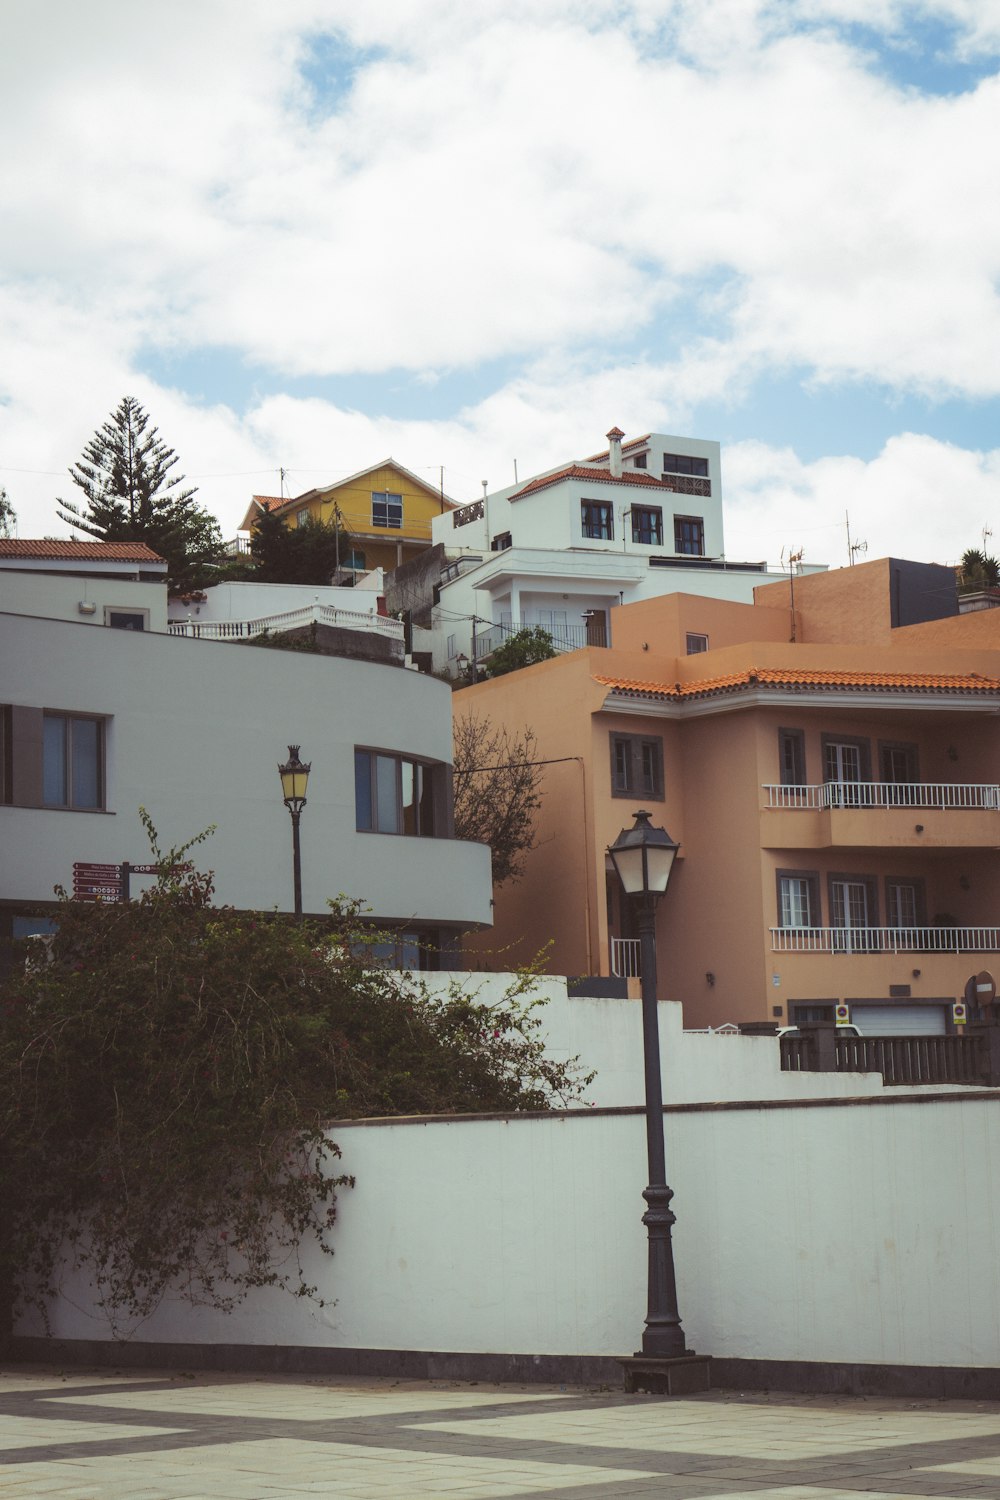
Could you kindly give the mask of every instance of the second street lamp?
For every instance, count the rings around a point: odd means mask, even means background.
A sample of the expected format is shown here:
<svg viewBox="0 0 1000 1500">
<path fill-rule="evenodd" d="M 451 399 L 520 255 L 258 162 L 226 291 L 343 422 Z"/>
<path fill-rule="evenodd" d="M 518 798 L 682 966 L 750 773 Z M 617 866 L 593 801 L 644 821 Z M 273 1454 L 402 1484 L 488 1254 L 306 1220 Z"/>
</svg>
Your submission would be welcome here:
<svg viewBox="0 0 1000 1500">
<path fill-rule="evenodd" d="M 302 903 L 299 822 L 302 808 L 306 805 L 306 794 L 311 764 L 300 762 L 298 745 L 289 745 L 287 762 L 278 766 L 282 785 L 283 799 L 292 819 L 293 841 L 294 914 L 297 920 L 301 920 L 303 913 Z"/>
<path fill-rule="evenodd" d="M 648 811 L 636 811 L 634 827 L 622 831 L 608 850 L 625 896 L 634 906 L 640 941 L 641 982 L 648 1182 L 643 1196 L 648 1206 L 643 1218 L 648 1238 L 647 1314 L 641 1347 L 634 1359 L 625 1361 L 626 1389 L 643 1388 L 671 1393 L 709 1388 L 708 1359 L 687 1349 L 678 1308 L 671 1231 L 675 1217 L 669 1205 L 674 1194 L 666 1182 L 657 992 L 655 927 L 656 904 L 666 890 L 679 846 L 664 829 L 651 826 Z"/>
</svg>

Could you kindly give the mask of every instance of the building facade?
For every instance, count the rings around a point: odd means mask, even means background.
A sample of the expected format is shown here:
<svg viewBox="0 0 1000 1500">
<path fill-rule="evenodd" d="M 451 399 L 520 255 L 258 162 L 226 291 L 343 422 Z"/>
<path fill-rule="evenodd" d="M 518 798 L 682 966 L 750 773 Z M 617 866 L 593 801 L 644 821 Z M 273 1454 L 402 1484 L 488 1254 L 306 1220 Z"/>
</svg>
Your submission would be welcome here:
<svg viewBox="0 0 1000 1500">
<path fill-rule="evenodd" d="M 658 912 L 661 995 L 683 1001 L 687 1025 L 831 1019 L 843 1003 L 863 1030 L 945 1030 L 971 976 L 996 964 L 1000 946 L 1000 632 L 991 645 L 959 643 L 964 615 L 892 626 L 891 562 L 843 571 L 852 630 L 866 597 L 872 621 L 884 620 L 882 635 L 864 646 L 827 641 L 836 574 L 799 581 L 794 618 L 779 593 L 770 604 L 746 606 L 681 596 L 622 608 L 612 622 L 616 647 L 580 651 L 460 692 L 455 711 L 533 728 L 545 767 L 537 844 L 522 882 L 499 890 L 490 947 L 524 958 L 551 942 L 550 963 L 557 973 L 635 976 L 639 944 L 605 851 L 641 806 L 682 845 L 670 888 Z M 689 655 L 686 641 L 693 632 L 707 637 L 705 650 Z M 924 645 L 923 634 L 950 635 L 948 645 Z M 808 602 L 812 585 L 822 597 L 815 613 Z M 933 608 L 935 577 L 925 577 Z"/>
</svg>

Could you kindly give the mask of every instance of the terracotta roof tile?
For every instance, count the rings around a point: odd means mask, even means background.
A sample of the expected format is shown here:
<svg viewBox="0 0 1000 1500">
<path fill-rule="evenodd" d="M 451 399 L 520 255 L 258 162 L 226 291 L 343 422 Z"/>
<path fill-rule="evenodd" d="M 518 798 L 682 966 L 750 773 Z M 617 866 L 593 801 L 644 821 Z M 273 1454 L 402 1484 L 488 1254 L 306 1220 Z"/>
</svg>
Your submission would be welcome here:
<svg viewBox="0 0 1000 1500">
<path fill-rule="evenodd" d="M 647 434 L 631 439 L 626 442 L 622 443 L 622 452 L 627 453 L 632 449 L 641 447 L 649 441 L 651 434 Z M 610 450 L 606 449 L 601 452 L 590 457 L 586 462 L 600 462 L 608 460 Z"/>
<path fill-rule="evenodd" d="M 589 467 L 583 464 L 572 464 L 561 470 L 535 479 L 510 496 L 511 500 L 515 500 L 567 479 L 578 479 L 593 483 L 608 483 L 666 490 L 670 487 L 662 481 L 642 471 L 625 471 L 617 478 L 612 476 L 609 469 Z"/>
<path fill-rule="evenodd" d="M 87 560 L 99 561 L 104 560 L 163 563 L 163 559 L 143 542 L 112 542 L 61 540 L 26 540 L 0 539 L 0 557 L 43 559 Z"/>
<path fill-rule="evenodd" d="M 752 669 L 687 683 L 665 683 L 595 675 L 595 681 L 627 696 L 661 700 L 681 701 L 760 686 L 798 690 L 872 688 L 893 692 L 909 691 L 995 694 L 1000 692 L 1000 680 L 979 674 L 944 674 L 898 673 L 834 670 Z"/>
</svg>

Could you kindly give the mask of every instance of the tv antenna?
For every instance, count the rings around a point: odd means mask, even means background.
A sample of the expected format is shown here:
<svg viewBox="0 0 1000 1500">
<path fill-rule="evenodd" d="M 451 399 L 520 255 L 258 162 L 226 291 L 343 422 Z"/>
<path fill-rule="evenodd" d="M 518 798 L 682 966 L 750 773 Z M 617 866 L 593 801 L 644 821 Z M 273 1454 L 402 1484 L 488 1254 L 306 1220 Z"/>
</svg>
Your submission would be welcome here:
<svg viewBox="0 0 1000 1500">
<path fill-rule="evenodd" d="M 789 550 L 787 556 L 788 568 L 790 580 L 790 613 L 791 627 L 790 640 L 795 643 L 796 637 L 796 622 L 794 598 L 794 581 L 796 568 L 801 569 L 802 560 L 804 555 L 804 547 L 800 545 L 796 551 Z M 784 547 L 781 554 L 781 564 L 784 569 L 786 554 Z"/>
<path fill-rule="evenodd" d="M 868 549 L 868 544 L 866 540 L 859 540 L 852 543 L 850 530 L 849 515 L 845 509 L 845 523 L 846 529 L 849 560 L 849 565 L 853 566 L 856 560 L 857 554 L 865 554 Z"/>
</svg>

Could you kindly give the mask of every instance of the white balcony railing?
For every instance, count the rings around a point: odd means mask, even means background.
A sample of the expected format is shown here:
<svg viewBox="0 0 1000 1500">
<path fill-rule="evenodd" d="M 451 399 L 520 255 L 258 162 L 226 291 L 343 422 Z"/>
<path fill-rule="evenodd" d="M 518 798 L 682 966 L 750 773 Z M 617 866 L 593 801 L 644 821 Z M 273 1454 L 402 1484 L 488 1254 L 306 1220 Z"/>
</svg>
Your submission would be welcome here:
<svg viewBox="0 0 1000 1500">
<path fill-rule="evenodd" d="M 168 634 L 214 640 L 248 639 L 267 633 L 279 633 L 309 626 L 314 622 L 362 632 L 371 632 L 402 641 L 404 633 L 403 622 L 371 612 L 352 611 L 329 605 L 313 604 L 300 609 L 244 621 L 175 621 L 168 624 Z"/>
<path fill-rule="evenodd" d="M 631 978 L 641 977 L 640 941 L 636 939 L 611 938 L 611 967 L 613 976 Z"/>
<path fill-rule="evenodd" d="M 949 927 L 831 927 L 771 928 L 772 951 L 863 955 L 889 953 L 947 953 L 1000 952 L 1000 927 Z"/>
<path fill-rule="evenodd" d="M 766 784 L 763 788 L 768 809 L 797 810 L 819 810 L 847 808 L 898 808 L 1000 810 L 1000 784 L 984 784 L 885 782 L 826 782 L 818 785 L 782 785 Z"/>
</svg>

